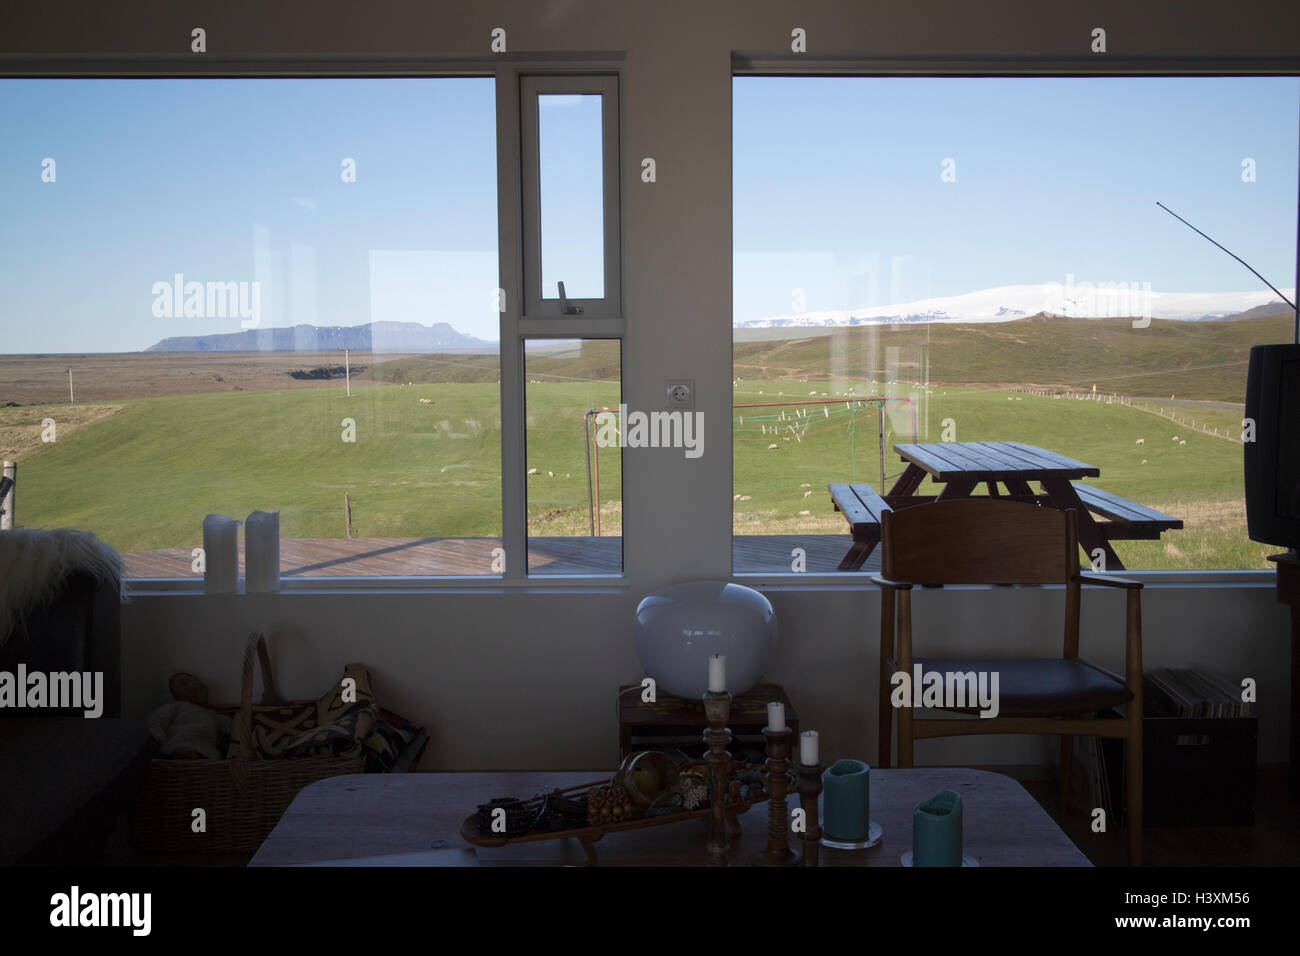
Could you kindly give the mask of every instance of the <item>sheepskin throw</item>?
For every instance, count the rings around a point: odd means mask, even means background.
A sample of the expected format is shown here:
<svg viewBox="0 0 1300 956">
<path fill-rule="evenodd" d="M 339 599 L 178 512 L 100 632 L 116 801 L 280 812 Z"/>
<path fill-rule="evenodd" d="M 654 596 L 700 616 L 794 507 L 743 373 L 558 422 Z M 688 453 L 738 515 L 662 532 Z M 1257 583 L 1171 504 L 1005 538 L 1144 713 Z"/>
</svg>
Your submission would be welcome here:
<svg viewBox="0 0 1300 956">
<path fill-rule="evenodd" d="M 121 559 L 115 550 L 90 533 L 71 529 L 40 530 L 36 529 L 15 529 L 0 532 L 0 648 L 6 643 L 16 619 L 49 602 L 57 593 L 64 580 L 71 572 L 84 571 L 118 588 L 125 599 Z"/>
</svg>

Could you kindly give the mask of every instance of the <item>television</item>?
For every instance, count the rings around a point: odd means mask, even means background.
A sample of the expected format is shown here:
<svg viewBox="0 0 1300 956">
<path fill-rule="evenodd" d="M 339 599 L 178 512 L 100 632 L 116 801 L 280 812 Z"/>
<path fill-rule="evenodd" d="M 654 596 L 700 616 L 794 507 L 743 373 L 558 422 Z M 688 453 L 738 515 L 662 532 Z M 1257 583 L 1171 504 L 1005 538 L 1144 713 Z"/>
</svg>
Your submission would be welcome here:
<svg viewBox="0 0 1300 956">
<path fill-rule="evenodd" d="M 1252 540 L 1300 550 L 1300 344 L 1256 345 L 1250 352 L 1245 411 L 1245 418 L 1254 422 L 1254 441 L 1244 441 L 1245 492 L 1248 534 Z"/>
</svg>

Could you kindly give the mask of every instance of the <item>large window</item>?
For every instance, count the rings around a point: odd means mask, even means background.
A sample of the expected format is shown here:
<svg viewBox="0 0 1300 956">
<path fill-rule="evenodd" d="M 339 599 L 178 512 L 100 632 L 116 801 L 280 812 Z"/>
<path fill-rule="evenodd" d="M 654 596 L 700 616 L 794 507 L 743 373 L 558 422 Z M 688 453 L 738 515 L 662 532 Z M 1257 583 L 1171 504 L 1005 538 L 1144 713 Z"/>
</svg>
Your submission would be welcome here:
<svg viewBox="0 0 1300 956">
<path fill-rule="evenodd" d="M 279 511 L 282 576 L 522 575 L 525 563 L 506 562 L 512 532 L 503 527 L 503 498 L 527 487 L 529 513 L 518 509 L 518 538 L 603 537 L 601 559 L 547 561 L 545 540 L 530 541 L 529 562 L 538 573 L 621 572 L 619 449 L 601 451 L 601 530 L 591 533 L 581 412 L 619 400 L 619 339 L 592 343 L 570 364 L 563 344 L 531 346 L 520 331 L 522 271 L 537 276 L 534 300 L 554 305 L 558 279 L 585 311 L 552 309 L 550 322 L 616 316 L 619 307 L 616 84 L 612 78 L 520 78 L 508 69 L 494 78 L 0 80 L 0 179 L 4 184 L 0 278 L 0 457 L 16 463 L 17 485 L 7 515 L 19 526 L 73 526 L 93 531 L 123 552 L 130 577 L 197 577 L 204 516 Z M 523 350 L 528 347 L 529 374 L 555 388 L 528 385 L 529 438 L 546 471 L 564 470 L 553 489 L 502 484 L 502 465 L 523 442 Z M 500 184 L 511 183 L 544 217 L 520 262 L 500 259 Z M 503 116 L 518 129 L 531 166 L 497 143 Z"/>
<path fill-rule="evenodd" d="M 1155 539 L 1113 541 L 1113 549 L 1128 569 L 1258 568 L 1271 548 L 1248 541 L 1245 530 L 1241 439 L 1247 350 L 1256 343 L 1290 341 L 1293 312 L 1270 288 L 1155 204 L 1162 202 L 1244 258 L 1295 300 L 1298 81 L 1294 78 L 975 78 L 739 77 L 734 80 L 734 550 L 736 571 L 835 571 L 851 544 L 846 517 L 833 509 L 828 483 L 864 484 L 885 495 L 905 467 L 896 444 L 1019 441 L 1096 466 L 1087 484 L 1183 521 Z M 945 486 L 927 478 L 914 494 L 934 495 Z"/>
</svg>

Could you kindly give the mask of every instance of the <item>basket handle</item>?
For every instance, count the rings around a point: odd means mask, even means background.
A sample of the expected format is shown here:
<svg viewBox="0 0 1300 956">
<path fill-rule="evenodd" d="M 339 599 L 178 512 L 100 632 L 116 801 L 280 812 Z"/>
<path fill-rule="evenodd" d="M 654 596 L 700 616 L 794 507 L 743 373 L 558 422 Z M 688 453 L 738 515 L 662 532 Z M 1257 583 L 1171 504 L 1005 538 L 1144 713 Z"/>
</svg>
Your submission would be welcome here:
<svg viewBox="0 0 1300 956">
<path fill-rule="evenodd" d="M 252 759 L 252 704 L 255 654 L 261 666 L 263 690 L 262 703 L 277 703 L 281 701 L 274 679 L 265 638 L 261 632 L 255 630 L 249 633 L 243 660 L 240 707 L 235 717 L 233 729 L 238 743 L 238 759 Z"/>
</svg>

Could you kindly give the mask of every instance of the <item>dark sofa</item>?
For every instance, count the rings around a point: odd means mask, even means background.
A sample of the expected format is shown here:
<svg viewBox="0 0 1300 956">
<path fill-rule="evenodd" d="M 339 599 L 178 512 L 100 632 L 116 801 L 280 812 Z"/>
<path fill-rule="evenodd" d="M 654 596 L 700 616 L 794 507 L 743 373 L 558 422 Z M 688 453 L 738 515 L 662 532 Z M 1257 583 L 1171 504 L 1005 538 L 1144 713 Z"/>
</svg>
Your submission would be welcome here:
<svg viewBox="0 0 1300 956">
<path fill-rule="evenodd" d="M 116 583 L 78 572 L 66 578 L 55 600 L 26 614 L 0 650 L 0 669 L 15 675 L 21 662 L 29 672 L 103 672 L 103 714 L 97 718 L 86 718 L 80 710 L 37 710 L 0 707 L 0 865 L 100 863 L 106 838 L 112 833 L 124 810 L 129 809 L 148 776 L 151 742 L 142 722 L 121 718 L 120 599 Z"/>
</svg>

